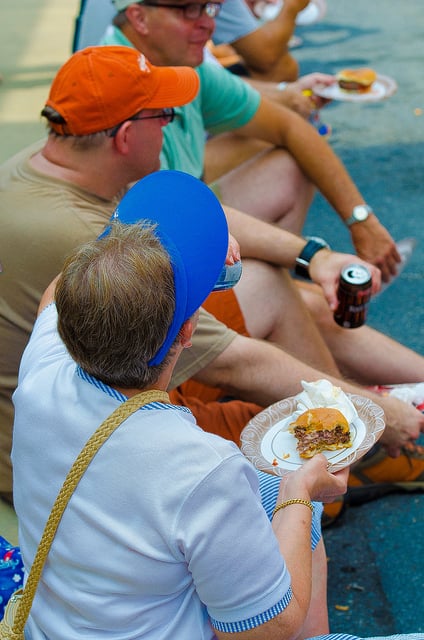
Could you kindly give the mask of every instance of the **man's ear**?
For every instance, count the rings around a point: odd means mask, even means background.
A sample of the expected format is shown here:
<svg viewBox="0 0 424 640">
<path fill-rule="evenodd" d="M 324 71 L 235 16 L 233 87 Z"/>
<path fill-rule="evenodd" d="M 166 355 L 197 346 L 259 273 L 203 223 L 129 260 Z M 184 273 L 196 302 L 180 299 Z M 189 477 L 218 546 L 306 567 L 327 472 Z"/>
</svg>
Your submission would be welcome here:
<svg viewBox="0 0 424 640">
<path fill-rule="evenodd" d="M 181 346 L 184 348 L 188 348 L 192 346 L 192 336 L 195 330 L 195 326 L 191 318 L 190 318 L 184 322 L 181 328 L 179 333 Z"/>
<path fill-rule="evenodd" d="M 132 125 L 132 122 L 128 120 L 123 123 L 119 128 L 116 134 L 113 139 L 117 151 L 122 155 L 127 155 L 130 149 L 129 132 Z"/>
<path fill-rule="evenodd" d="M 125 14 L 129 23 L 135 31 L 142 35 L 146 35 L 147 31 L 146 16 L 146 12 L 145 7 L 139 4 L 135 3 L 128 6 L 125 11 Z"/>
</svg>

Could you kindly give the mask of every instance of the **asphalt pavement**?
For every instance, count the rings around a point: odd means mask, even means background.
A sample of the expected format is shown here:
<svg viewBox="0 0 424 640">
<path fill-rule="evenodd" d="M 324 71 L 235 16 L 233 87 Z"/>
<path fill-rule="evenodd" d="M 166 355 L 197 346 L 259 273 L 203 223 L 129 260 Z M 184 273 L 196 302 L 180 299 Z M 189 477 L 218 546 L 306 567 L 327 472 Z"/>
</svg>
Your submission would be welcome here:
<svg viewBox="0 0 424 640">
<path fill-rule="evenodd" d="M 367 202 L 374 208 L 395 239 L 414 237 L 418 243 L 409 265 L 395 283 L 370 306 L 369 323 L 424 355 L 424 306 L 422 302 L 424 269 L 424 236 L 423 213 L 424 193 L 422 182 L 424 147 L 424 85 L 419 79 L 422 75 L 424 60 L 424 6 L 421 0 L 409 0 L 403 4 L 393 0 L 354 0 L 327 0 L 327 13 L 322 21 L 314 25 L 297 29 L 296 34 L 303 38 L 303 46 L 293 50 L 301 66 L 301 75 L 315 70 L 332 74 L 345 67 L 371 66 L 379 73 L 396 80 L 398 91 L 389 99 L 373 103 L 351 103 L 334 101 L 321 112 L 322 120 L 332 126 L 331 144 L 345 164 Z M 335 249 L 351 250 L 350 237 L 346 229 L 334 222 L 334 213 L 322 197 L 317 195 L 308 217 L 307 232 L 323 235 Z"/>
<path fill-rule="evenodd" d="M 301 74 L 316 71 L 334 73 L 343 68 L 369 66 L 396 81 L 398 88 L 393 96 L 380 102 L 366 104 L 333 102 L 322 111 L 321 119 L 332 127 L 331 144 L 345 164 L 367 202 L 373 207 L 396 240 L 411 236 L 418 241 L 412 258 L 396 281 L 371 303 L 367 323 L 424 355 L 424 261 L 424 190 L 422 184 L 424 148 L 424 86 L 421 80 L 424 60 L 424 6 L 421 0 L 411 0 L 401 3 L 396 0 L 327 0 L 327 14 L 321 22 L 297 29 L 296 34 L 303 39 L 303 45 L 293 51 L 301 65 Z M 332 631 L 347 631 L 365 636 L 424 631 L 424 494 L 396 494 L 356 507 L 349 507 L 336 526 L 325 531 L 329 574 L 329 610 Z M 308 216 L 306 232 L 312 235 L 321 235 L 336 249 L 351 251 L 350 237 L 346 229 L 336 222 L 333 211 L 321 196 L 317 196 Z"/>
<path fill-rule="evenodd" d="M 424 355 L 423 259 L 424 243 L 423 209 L 424 193 L 422 186 L 424 147 L 424 87 L 422 80 L 424 57 L 424 0 L 353 0 L 327 0 L 327 13 L 320 23 L 297 29 L 297 35 L 303 38 L 303 45 L 294 50 L 303 74 L 312 71 L 334 72 L 343 67 L 371 66 L 379 73 L 395 79 L 399 90 L 387 100 L 371 104 L 333 103 L 322 112 L 322 119 L 332 127 L 331 142 L 365 197 L 395 238 L 413 237 L 419 242 L 411 260 L 395 283 L 371 303 L 368 323 Z M 424 498 L 422 494 L 402 495 L 398 494 L 347 510 L 337 525 L 325 531 L 329 572 L 329 609 L 332 632 L 345 631 L 363 636 L 424 631 Z M 0 37 L 2 42 L 0 97 L 0 161 L 42 136 L 45 129 L 38 116 L 55 72 L 71 53 L 74 24 L 80 0 L 21 0 L 14 3 L 2 3 Z M 308 217 L 306 233 L 324 236 L 335 249 L 352 251 L 349 235 L 321 196 L 317 196 Z M 13 514 L 0 504 L 0 533 L 11 539 L 17 538 Z"/>
</svg>

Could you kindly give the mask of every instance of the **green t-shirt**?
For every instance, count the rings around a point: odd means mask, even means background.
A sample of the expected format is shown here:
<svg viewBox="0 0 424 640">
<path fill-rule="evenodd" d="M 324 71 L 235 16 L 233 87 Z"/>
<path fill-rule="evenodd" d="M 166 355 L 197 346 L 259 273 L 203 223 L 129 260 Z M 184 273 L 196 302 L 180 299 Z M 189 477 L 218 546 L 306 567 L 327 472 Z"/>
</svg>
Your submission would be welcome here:
<svg viewBox="0 0 424 640">
<path fill-rule="evenodd" d="M 161 168 L 184 171 L 198 178 L 203 176 L 204 150 L 207 135 L 213 135 L 238 128 L 248 123 L 256 113 L 260 102 L 260 94 L 243 80 L 229 72 L 218 64 L 211 62 L 204 62 L 196 69 L 200 78 L 200 88 L 197 97 L 189 104 L 175 109 L 176 115 L 175 120 L 164 128 L 164 141 L 161 154 Z M 118 45 L 133 46 L 118 28 L 110 26 L 102 41 L 102 45 Z"/>
</svg>

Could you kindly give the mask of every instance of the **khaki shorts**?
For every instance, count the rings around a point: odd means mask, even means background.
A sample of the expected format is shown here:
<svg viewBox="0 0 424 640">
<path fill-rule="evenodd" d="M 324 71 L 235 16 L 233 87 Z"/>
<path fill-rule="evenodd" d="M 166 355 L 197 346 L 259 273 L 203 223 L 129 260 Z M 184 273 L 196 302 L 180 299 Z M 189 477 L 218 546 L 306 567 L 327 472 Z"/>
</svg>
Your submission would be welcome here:
<svg viewBox="0 0 424 640">
<path fill-rule="evenodd" d="M 221 203 L 222 203 L 222 196 L 219 184 L 217 182 L 213 182 L 209 184 L 208 185 L 208 186 L 213 192 Z"/>
</svg>

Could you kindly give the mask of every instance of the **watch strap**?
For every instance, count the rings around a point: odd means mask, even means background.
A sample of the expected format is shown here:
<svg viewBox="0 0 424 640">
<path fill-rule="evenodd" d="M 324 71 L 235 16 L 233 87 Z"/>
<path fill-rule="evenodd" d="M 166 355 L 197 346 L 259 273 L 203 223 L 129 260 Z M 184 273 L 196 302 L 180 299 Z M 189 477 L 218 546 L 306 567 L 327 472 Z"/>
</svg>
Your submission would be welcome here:
<svg viewBox="0 0 424 640">
<path fill-rule="evenodd" d="M 296 259 L 295 271 L 296 275 L 310 280 L 309 267 L 310 262 L 314 255 L 320 250 L 325 248 L 329 248 L 329 245 L 322 240 L 314 239 L 309 239 L 299 255 Z"/>
</svg>

